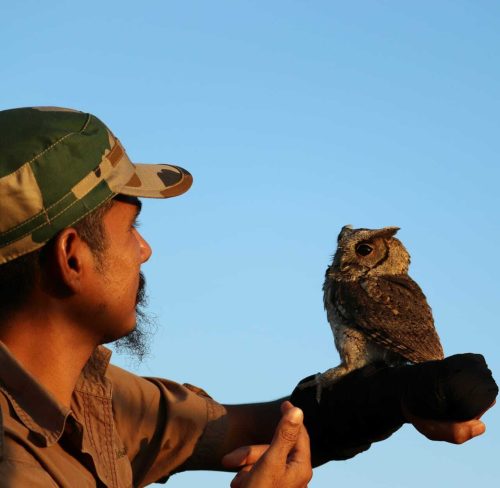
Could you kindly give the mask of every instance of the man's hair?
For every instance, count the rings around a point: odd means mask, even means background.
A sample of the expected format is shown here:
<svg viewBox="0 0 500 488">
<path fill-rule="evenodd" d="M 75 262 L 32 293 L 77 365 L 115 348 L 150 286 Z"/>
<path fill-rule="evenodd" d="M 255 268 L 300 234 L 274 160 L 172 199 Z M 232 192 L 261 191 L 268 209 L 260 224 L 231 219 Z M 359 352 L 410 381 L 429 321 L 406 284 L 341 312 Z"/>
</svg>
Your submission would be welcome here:
<svg viewBox="0 0 500 488">
<path fill-rule="evenodd" d="M 55 236 L 42 247 L 32 252 L 22 256 L 0 266 L 0 323 L 9 315 L 21 308 L 28 298 L 41 274 L 49 253 L 57 236 Z M 102 219 L 113 203 L 113 200 L 108 200 L 71 227 L 74 227 L 83 241 L 88 245 L 96 260 L 98 266 L 102 264 L 101 258 L 103 252 L 106 248 L 106 237 Z"/>
</svg>

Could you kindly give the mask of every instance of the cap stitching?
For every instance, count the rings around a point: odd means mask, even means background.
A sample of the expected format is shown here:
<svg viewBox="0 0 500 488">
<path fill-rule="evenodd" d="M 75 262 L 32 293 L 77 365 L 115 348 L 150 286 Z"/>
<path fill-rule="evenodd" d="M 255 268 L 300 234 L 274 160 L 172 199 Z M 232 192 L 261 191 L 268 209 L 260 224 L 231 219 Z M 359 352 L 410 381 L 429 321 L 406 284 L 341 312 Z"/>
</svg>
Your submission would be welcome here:
<svg viewBox="0 0 500 488">
<path fill-rule="evenodd" d="M 30 160 L 23 164 L 30 164 L 42 156 L 47 152 L 67 138 L 71 136 L 76 134 L 80 134 L 84 132 L 89 124 L 91 115 L 87 113 L 87 119 L 83 127 L 80 131 L 74 131 L 67 134 L 55 142 L 38 154 L 36 155 Z"/>
<path fill-rule="evenodd" d="M 44 241 L 35 247 L 25 252 L 19 252 L 9 255 L 9 258 L 4 260 L 5 261 L 0 261 L 0 264 L 5 263 L 11 260 L 29 253 L 38 249 L 42 247 L 47 241 Z M 72 225 L 78 221 L 82 219 L 94 210 L 109 200 L 115 197 L 118 193 L 113 193 L 105 199 L 97 206 L 90 209 L 86 212 L 79 218 L 72 221 L 68 224 L 68 227 Z M 20 238 L 12 240 L 6 243 L 3 247 L 17 241 L 30 234 L 32 232 L 25 234 Z M 35 230 L 39 229 L 42 226 L 38 226 Z M 5 256 L 2 257 L 6 258 Z"/>
<path fill-rule="evenodd" d="M 15 230 L 22 226 L 27 224 L 38 217 L 40 213 L 44 213 L 47 219 L 46 223 L 49 224 L 51 223 L 51 220 L 47 213 L 50 209 L 56 206 L 70 194 L 72 193 L 72 189 L 65 194 L 58 200 L 46 208 L 45 205 L 38 214 L 30 218 L 0 234 L 0 236 L 7 233 Z M 56 217 L 66 210 L 79 201 L 81 201 L 77 199 L 57 214 L 52 217 L 54 218 Z M 33 231 L 28 232 L 21 237 L 23 237 L 44 225 L 46 224 L 44 223 L 32 230 Z M 3 245 L 6 245 L 19 239 L 14 239 L 10 241 Z M 103 179 L 98 182 L 106 181 Z"/>
<path fill-rule="evenodd" d="M 4 247 L 25 237 L 26 236 L 31 234 L 45 225 L 50 224 L 50 219 L 49 222 L 45 222 L 26 233 L 21 236 L 21 237 L 8 241 L 0 247 Z M 98 206 L 94 207 L 86 212 L 81 216 L 71 222 L 68 226 L 70 226 L 80 220 L 92 211 L 110 199 L 118 194 L 113 192 L 112 194 L 101 202 L 100 202 Z M 58 213 L 54 215 L 52 220 L 59 216 L 70 208 L 81 200 L 76 200 L 73 202 Z M 16 257 L 23 254 L 21 253 L 16 256 Z"/>
<path fill-rule="evenodd" d="M 43 156 L 44 154 L 69 137 L 76 134 L 80 134 L 84 132 L 88 126 L 90 122 L 91 114 L 87 114 L 86 120 L 83 126 L 80 131 L 74 131 L 67 134 L 36 155 L 30 160 L 23 164 L 21 167 L 28 165 L 33 173 L 35 175 L 32 165 L 33 162 Z M 47 212 L 54 206 L 64 199 L 67 195 L 71 193 L 71 190 L 68 192 L 58 200 L 51 205 L 47 207 L 44 205 L 41 210 L 45 216 L 47 225 L 51 223 L 51 220 Z M 20 227 L 20 226 L 25 225 L 35 218 L 37 218 L 39 214 L 36 215 L 18 225 L 10 229 L 9 228 L 9 232 L 13 231 Z M 36 183 L 39 191 L 43 195 L 37 178 L 35 177 Z M 23 237 L 36 230 L 44 224 L 27 233 L 22 236 Z M 4 244 L 7 245 L 11 242 L 19 239 L 15 239 Z M 65 209 L 70 208 L 71 204 L 70 206 Z M 56 215 L 54 218 L 58 216 Z"/>
<path fill-rule="evenodd" d="M 59 199 L 48 206 L 44 205 L 40 212 L 44 213 L 46 217 L 47 222 L 46 223 L 50 224 L 51 220 L 47 212 L 52 208 L 56 206 L 70 194 L 73 192 L 70 190 Z M 33 171 L 31 164 L 34 160 L 39 158 L 41 156 L 52 147 L 59 143 L 65 138 L 71 135 L 77 134 L 77 131 L 72 133 L 68 134 L 45 150 L 37 156 L 30 161 L 26 162 L 17 170 L 10 174 L 14 174 L 27 164 L 30 165 L 31 170 Z M 38 217 L 41 214 L 39 213 L 28 219 L 4 232 L 0 233 L 0 236 L 7 233 L 15 230 L 22 226 L 27 224 Z M 31 231 L 24 234 L 18 239 L 14 239 L 5 243 L 4 246 L 21 238 L 25 236 L 38 229 L 45 224 L 40 225 Z M 59 213 L 54 216 L 53 219 L 69 208 L 79 200 L 74 201 L 67 207 Z M 89 123 L 86 123 L 82 129 L 79 133 L 81 133 L 85 130 Z M 41 191 L 39 186 L 37 180 L 37 185 L 39 190 Z M 104 179 L 99 181 L 105 181 Z M 102 162 L 99 164 L 99 167 Z"/>
</svg>

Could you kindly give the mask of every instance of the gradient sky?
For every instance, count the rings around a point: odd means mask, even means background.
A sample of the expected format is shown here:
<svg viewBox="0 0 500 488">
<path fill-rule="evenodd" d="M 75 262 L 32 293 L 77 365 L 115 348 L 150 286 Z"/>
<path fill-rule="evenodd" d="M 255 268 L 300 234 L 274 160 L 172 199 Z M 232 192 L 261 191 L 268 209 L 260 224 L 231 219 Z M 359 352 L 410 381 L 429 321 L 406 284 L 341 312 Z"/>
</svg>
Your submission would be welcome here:
<svg viewBox="0 0 500 488">
<path fill-rule="evenodd" d="M 144 268 L 149 283 L 150 311 L 159 318 L 150 356 L 140 367 L 116 354 L 113 360 L 144 375 L 159 376 L 200 385 L 221 402 L 233 403 L 270 400 L 290 393 L 300 378 L 339 363 L 323 309 L 321 288 L 325 269 L 335 248 L 337 234 L 343 224 L 373 228 L 394 224 L 412 256 L 411 276 L 418 281 L 429 299 L 446 353 L 483 352 L 498 381 L 500 377 L 499 285 L 500 123 L 500 3 L 493 1 L 298 1 L 96 1 L 0 2 L 0 109 L 34 105 L 68 106 L 97 114 L 112 128 L 135 161 L 176 163 L 191 170 L 195 179 L 191 192 L 177 199 L 144 202 L 141 230 L 155 252 Z M 409 426 L 351 461 L 331 463 L 315 471 L 311 488 L 337 486 L 393 488 L 496 486 L 500 478 L 500 410 L 498 406 L 486 415 L 487 434 L 461 447 L 429 442 Z M 174 476 L 167 487 L 229 487 L 231 474 L 193 473 Z"/>
</svg>

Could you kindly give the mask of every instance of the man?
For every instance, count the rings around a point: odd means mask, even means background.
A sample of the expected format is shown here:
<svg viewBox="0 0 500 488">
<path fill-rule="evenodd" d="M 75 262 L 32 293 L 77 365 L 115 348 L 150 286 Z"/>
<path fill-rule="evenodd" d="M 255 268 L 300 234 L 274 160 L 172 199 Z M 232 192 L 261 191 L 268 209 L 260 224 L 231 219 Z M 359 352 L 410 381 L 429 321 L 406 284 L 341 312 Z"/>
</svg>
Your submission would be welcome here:
<svg viewBox="0 0 500 488">
<path fill-rule="evenodd" d="M 187 192 L 193 179 L 185 169 L 169 165 L 132 165 L 120 143 L 100 120 L 89 114 L 58 108 L 29 108 L 0 111 L 0 289 L 0 409 L 3 418 L 0 486 L 105 486 L 114 487 L 143 486 L 156 481 L 165 481 L 171 473 L 191 469 L 225 469 L 240 470 L 232 485 L 244 488 L 273 486 L 304 487 L 310 477 L 309 443 L 301 412 L 285 401 L 233 406 L 221 406 L 198 388 L 157 378 L 141 378 L 109 364 L 110 352 L 101 345 L 126 337 L 131 345 L 140 346 L 140 335 L 136 330 L 137 310 L 143 291 L 141 265 L 151 257 L 151 249 L 134 225 L 141 206 L 138 197 L 168 198 Z M 398 368 L 370 367 L 353 373 L 324 392 L 320 403 L 308 388 L 296 388 L 290 400 L 303 409 L 315 466 L 331 459 L 345 459 L 368 448 L 371 442 L 386 437 L 408 420 L 430 438 L 461 443 L 483 432 L 485 426 L 476 419 L 493 401 L 498 390 L 481 356 L 461 355 L 433 364 Z M 473 384 L 475 396 L 462 394 Z"/>
</svg>

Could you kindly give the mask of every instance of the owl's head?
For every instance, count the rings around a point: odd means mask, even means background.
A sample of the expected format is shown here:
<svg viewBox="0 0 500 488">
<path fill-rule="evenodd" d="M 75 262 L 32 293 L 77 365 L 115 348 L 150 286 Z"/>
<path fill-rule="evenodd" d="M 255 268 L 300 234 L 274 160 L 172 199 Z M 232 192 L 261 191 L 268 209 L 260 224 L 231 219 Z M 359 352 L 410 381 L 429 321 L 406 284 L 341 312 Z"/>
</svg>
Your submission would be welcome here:
<svg viewBox="0 0 500 488">
<path fill-rule="evenodd" d="M 344 226 L 338 236 L 338 246 L 331 265 L 327 271 L 327 278 L 357 279 L 362 276 L 407 274 L 410 261 L 410 255 L 400 241 L 393 236 L 399 231 L 399 227 L 386 227 L 379 229 L 354 229 L 350 226 Z"/>
</svg>

